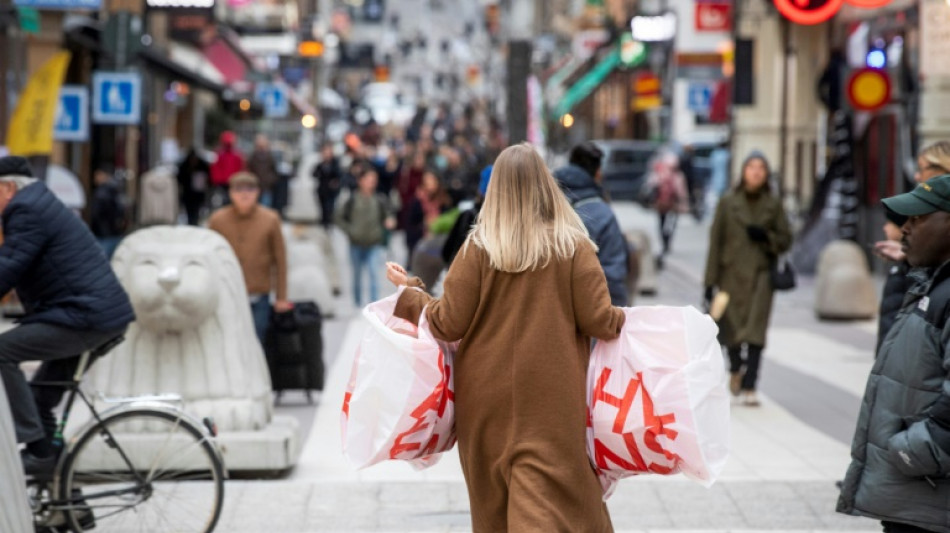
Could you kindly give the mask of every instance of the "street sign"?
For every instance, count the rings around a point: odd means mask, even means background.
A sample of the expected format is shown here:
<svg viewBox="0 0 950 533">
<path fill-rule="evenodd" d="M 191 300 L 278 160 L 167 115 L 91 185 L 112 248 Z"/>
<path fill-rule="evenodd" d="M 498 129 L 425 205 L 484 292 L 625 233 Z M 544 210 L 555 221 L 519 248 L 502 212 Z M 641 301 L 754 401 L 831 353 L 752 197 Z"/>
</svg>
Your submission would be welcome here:
<svg viewBox="0 0 950 533">
<path fill-rule="evenodd" d="M 731 30 L 732 16 L 731 10 L 732 8 L 732 3 L 704 2 L 699 2 L 695 4 L 695 30 L 700 31 L 727 32 Z"/>
<path fill-rule="evenodd" d="M 887 74 L 882 70 L 870 68 L 863 68 L 854 72 L 848 80 L 847 89 L 847 94 L 849 101 L 854 108 L 861 111 L 874 111 L 889 103 L 891 96 L 891 83 Z"/>
<path fill-rule="evenodd" d="M 708 83 L 690 83 L 688 87 L 688 93 L 687 104 L 689 109 L 695 113 L 704 115 L 709 113 L 713 94 L 713 85 Z"/>
<path fill-rule="evenodd" d="M 265 118 L 281 118 L 286 117 L 289 113 L 289 100 L 286 88 L 281 85 L 270 83 L 262 83 L 257 85 L 256 95 L 256 99 L 263 104 Z"/>
<path fill-rule="evenodd" d="M 89 93 L 87 88 L 83 86 L 73 86 L 63 85 L 60 90 L 54 126 L 54 140 L 59 141 L 85 142 L 89 140 Z"/>
<path fill-rule="evenodd" d="M 18 7 L 27 7 L 42 10 L 99 10 L 101 6 L 101 0 L 14 0 L 14 5 Z"/>
<path fill-rule="evenodd" d="M 805 25 L 812 25 L 821 23 L 827 21 L 839 11 L 844 1 L 845 0 L 774 0 L 775 7 L 789 20 L 798 24 Z"/>
<path fill-rule="evenodd" d="M 105 72 L 99 71 L 93 73 L 93 109 L 92 118 L 94 123 L 101 124 L 133 125 L 141 122 L 141 104 L 142 90 L 141 75 L 137 73 L 125 72 Z"/>
</svg>

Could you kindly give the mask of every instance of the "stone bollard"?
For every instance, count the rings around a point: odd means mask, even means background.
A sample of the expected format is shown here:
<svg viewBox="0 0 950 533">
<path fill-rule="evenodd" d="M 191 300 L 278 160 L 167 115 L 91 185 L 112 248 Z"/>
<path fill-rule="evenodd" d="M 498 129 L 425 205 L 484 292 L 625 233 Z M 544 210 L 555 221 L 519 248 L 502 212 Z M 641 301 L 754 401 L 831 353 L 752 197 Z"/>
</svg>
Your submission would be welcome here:
<svg viewBox="0 0 950 533">
<path fill-rule="evenodd" d="M 327 256 L 327 252 L 322 245 L 326 239 L 321 234 L 324 230 L 313 225 L 284 225 L 283 232 L 286 246 L 288 269 L 288 298 L 294 301 L 315 301 L 323 315 L 334 315 L 336 311 L 336 304 L 333 297 L 329 272 L 336 269 L 335 258 Z"/>
<path fill-rule="evenodd" d="M 639 254 L 639 263 L 640 267 L 637 288 L 638 293 L 642 295 L 654 295 L 657 293 L 658 285 L 657 273 L 655 259 L 652 252 L 650 236 L 642 230 L 632 230 L 625 233 L 625 237 L 636 246 Z M 633 294 L 630 299 L 633 300 Z"/>
<path fill-rule="evenodd" d="M 847 240 L 837 240 L 827 244 L 820 254 L 816 272 L 815 295 L 815 312 L 820 319 L 870 319 L 878 312 L 878 298 L 865 255 L 858 244 Z"/>
<path fill-rule="evenodd" d="M 299 424 L 295 418 L 274 416 L 272 391 L 265 356 L 255 334 L 241 268 L 228 242 L 217 233 L 203 228 L 159 226 L 135 232 L 123 240 L 111 262 L 121 283 L 129 294 L 137 319 L 127 330 L 125 342 L 92 366 L 85 381 L 89 389 L 111 397 L 172 393 L 182 395 L 185 411 L 199 419 L 212 416 L 219 430 L 218 441 L 228 470 L 283 470 L 295 465 L 300 447 Z M 72 428 L 83 422 L 79 412 L 69 420 Z"/>
<path fill-rule="evenodd" d="M 26 497 L 26 485 L 20 456 L 17 450 L 17 446 L 13 423 L 2 381 L 0 381 L 0 473 L 0 508 L 0 533 L 15 533 L 33 531 L 33 527 L 29 504 Z"/>
</svg>

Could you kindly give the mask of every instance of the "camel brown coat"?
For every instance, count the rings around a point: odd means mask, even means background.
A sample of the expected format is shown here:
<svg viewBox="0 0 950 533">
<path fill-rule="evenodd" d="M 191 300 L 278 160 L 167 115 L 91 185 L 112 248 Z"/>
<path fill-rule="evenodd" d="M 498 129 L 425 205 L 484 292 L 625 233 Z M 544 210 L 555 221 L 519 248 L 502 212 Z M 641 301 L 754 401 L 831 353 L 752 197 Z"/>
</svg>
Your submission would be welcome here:
<svg viewBox="0 0 950 533">
<path fill-rule="evenodd" d="M 470 499 L 474 532 L 610 532 L 612 527 L 599 484 L 586 453 L 586 379 L 590 350 L 590 338 L 616 339 L 625 320 L 621 310 L 611 306 L 606 280 L 591 243 L 580 243 L 572 259 L 552 260 L 546 267 L 521 273 L 504 273 L 491 267 L 487 253 L 473 244 L 459 252 L 444 282 L 444 296 L 437 300 L 419 290 L 404 290 L 394 314 L 416 323 L 425 304 L 433 336 L 446 341 L 462 340 L 455 362 L 456 427 L 460 457 Z"/>
</svg>

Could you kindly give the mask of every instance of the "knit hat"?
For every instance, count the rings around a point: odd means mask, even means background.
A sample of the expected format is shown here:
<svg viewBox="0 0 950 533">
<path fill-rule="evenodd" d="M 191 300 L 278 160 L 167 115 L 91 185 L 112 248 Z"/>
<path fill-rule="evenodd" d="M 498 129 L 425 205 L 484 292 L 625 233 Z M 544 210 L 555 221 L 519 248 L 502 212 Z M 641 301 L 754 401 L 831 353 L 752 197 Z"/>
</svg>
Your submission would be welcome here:
<svg viewBox="0 0 950 533">
<path fill-rule="evenodd" d="M 4 157 L 0 157 L 0 177 L 5 176 L 16 176 L 33 177 L 33 172 L 28 162 L 25 158 L 17 156 L 8 156 Z"/>
<path fill-rule="evenodd" d="M 747 156 L 743 162 L 742 167 L 741 167 L 743 171 L 750 162 L 757 159 L 763 162 L 766 168 L 766 174 L 771 176 L 771 171 L 769 163 L 764 153 L 758 150 L 752 150 Z"/>
</svg>

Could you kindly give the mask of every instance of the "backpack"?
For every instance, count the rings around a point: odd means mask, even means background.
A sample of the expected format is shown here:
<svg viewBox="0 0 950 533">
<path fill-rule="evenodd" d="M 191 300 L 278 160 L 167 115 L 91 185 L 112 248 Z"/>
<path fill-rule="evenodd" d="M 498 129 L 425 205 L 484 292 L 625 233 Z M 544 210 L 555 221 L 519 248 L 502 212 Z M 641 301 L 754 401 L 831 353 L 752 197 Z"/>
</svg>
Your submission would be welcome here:
<svg viewBox="0 0 950 533">
<path fill-rule="evenodd" d="M 380 224 L 383 228 L 383 246 L 388 247 L 391 233 L 385 226 L 385 222 L 389 215 L 387 203 L 383 196 L 377 193 L 373 197 L 378 201 L 379 209 Z M 343 212 L 342 217 L 349 224 L 352 220 L 352 213 L 355 202 L 355 195 L 359 193 L 353 191 L 343 204 Z"/>
</svg>

